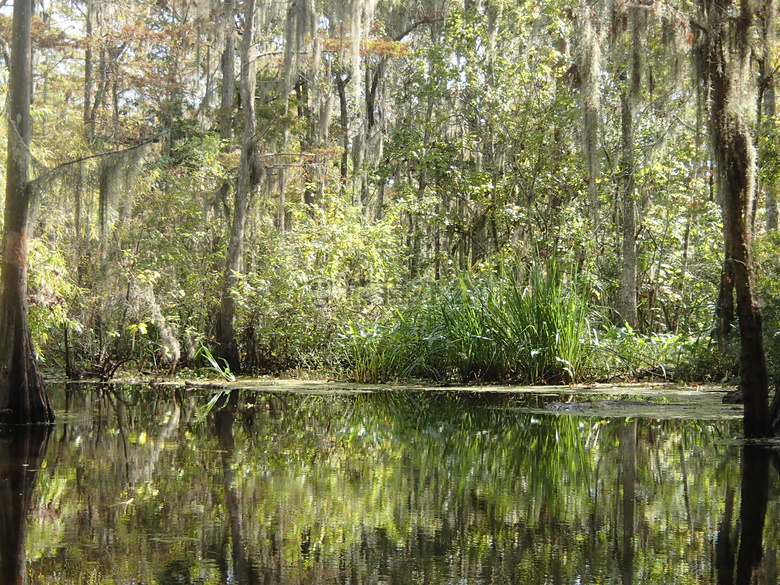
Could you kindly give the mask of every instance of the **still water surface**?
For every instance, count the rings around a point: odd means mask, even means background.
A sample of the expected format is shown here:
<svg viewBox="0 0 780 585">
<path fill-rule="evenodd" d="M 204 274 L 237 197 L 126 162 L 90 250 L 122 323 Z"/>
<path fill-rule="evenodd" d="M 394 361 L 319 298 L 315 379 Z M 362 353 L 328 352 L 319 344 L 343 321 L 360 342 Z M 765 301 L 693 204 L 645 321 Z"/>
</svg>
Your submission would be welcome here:
<svg viewBox="0 0 780 585">
<path fill-rule="evenodd" d="M 188 390 L 163 390 L 129 386 L 96 388 L 51 388 L 59 419 L 51 433 L 18 433 L 0 438 L 0 544 L 3 585 L 24 582 L 31 584 L 226 585 L 323 583 L 360 584 L 569 584 L 778 583 L 779 477 L 770 451 L 745 449 L 733 440 L 742 433 L 738 422 L 610 418 L 569 415 L 528 408 L 524 399 L 514 395 L 474 396 L 463 393 L 320 395 L 232 392 L 208 411 L 209 395 Z"/>
</svg>

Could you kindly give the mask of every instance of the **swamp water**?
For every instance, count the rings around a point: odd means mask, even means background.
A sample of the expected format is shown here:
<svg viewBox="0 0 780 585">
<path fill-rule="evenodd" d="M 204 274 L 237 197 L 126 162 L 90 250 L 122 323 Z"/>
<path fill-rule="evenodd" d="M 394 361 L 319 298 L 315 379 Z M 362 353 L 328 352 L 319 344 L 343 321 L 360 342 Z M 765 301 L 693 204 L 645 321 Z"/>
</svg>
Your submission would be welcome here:
<svg viewBox="0 0 780 585">
<path fill-rule="evenodd" d="M 605 415 L 603 411 L 568 413 L 546 411 L 539 398 L 506 393 L 429 392 L 319 393 L 233 391 L 220 397 L 210 411 L 208 392 L 131 386 L 54 388 L 49 389 L 59 418 L 51 432 L 29 431 L 0 436 L 0 580 L 1 584 L 224 585 L 327 583 L 570 584 L 777 583 L 780 528 L 778 476 L 771 451 L 741 446 L 739 420 L 683 420 Z"/>
</svg>

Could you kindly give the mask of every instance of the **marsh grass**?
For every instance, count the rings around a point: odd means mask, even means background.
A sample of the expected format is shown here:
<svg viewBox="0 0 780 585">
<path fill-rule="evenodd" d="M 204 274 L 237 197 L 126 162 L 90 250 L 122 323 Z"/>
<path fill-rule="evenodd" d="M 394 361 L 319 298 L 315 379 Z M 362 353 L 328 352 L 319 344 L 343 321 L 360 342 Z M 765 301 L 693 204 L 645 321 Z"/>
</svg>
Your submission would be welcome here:
<svg viewBox="0 0 780 585">
<path fill-rule="evenodd" d="M 588 318 L 587 289 L 554 259 L 532 264 L 522 282 L 513 275 L 488 274 L 475 276 L 460 272 L 453 281 L 432 283 L 422 299 L 384 323 L 376 322 L 366 326 L 350 323 L 344 336 L 351 376 L 358 382 L 385 382 L 403 378 L 416 377 L 464 383 L 509 380 L 532 384 L 578 381 L 586 365 L 591 346 Z"/>
<path fill-rule="evenodd" d="M 410 360 L 409 353 L 418 341 L 410 336 L 408 329 L 404 327 L 402 315 L 399 315 L 400 319 L 395 324 L 387 325 L 376 322 L 365 325 L 359 325 L 350 320 L 347 332 L 342 335 L 347 351 L 347 357 L 351 374 L 358 383 L 376 383 L 392 381 L 396 379 L 408 377 Z"/>
<path fill-rule="evenodd" d="M 555 259 L 547 261 L 544 266 L 537 264 L 531 266 L 527 285 L 522 286 L 511 277 L 504 293 L 499 298 L 503 303 L 493 311 L 496 321 L 495 330 L 503 335 L 502 344 L 506 349 L 508 361 L 518 368 L 522 378 L 530 383 L 563 382 L 573 382 L 579 379 L 590 349 L 590 328 L 588 320 L 587 288 L 581 284 L 576 276 L 570 277 Z"/>
</svg>

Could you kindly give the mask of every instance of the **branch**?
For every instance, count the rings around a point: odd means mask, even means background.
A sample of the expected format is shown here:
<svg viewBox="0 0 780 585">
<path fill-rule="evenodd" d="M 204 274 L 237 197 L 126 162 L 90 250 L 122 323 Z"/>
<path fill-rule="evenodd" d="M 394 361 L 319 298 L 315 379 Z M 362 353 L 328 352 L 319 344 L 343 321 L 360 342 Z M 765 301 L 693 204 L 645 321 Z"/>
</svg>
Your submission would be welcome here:
<svg viewBox="0 0 780 585">
<path fill-rule="evenodd" d="M 421 26 L 427 24 L 431 24 L 437 22 L 443 22 L 443 18 L 439 15 L 427 15 L 420 20 L 413 23 L 404 31 L 391 38 L 397 42 L 399 42 L 405 38 L 409 34 Z"/>
<path fill-rule="evenodd" d="M 36 189 L 40 185 L 50 181 L 53 177 L 64 169 L 68 167 L 88 160 L 129 152 L 147 145 L 154 142 L 158 142 L 162 134 L 141 142 L 133 146 L 124 149 L 100 152 L 68 161 L 60 164 L 50 169 L 45 167 L 42 163 L 37 163 L 41 166 L 44 166 L 44 172 L 29 183 L 30 188 Z"/>
</svg>

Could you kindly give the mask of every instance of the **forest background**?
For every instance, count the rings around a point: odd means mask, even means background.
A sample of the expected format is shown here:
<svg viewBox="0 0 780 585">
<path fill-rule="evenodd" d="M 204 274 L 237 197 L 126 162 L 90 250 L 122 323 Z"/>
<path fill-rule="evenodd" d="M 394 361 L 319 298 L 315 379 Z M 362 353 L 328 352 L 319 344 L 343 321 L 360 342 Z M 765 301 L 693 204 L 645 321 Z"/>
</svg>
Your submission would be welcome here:
<svg viewBox="0 0 780 585">
<path fill-rule="evenodd" d="M 30 324 L 38 362 L 51 373 L 110 378 L 122 367 L 163 374 L 203 365 L 211 350 L 225 374 L 322 371 L 369 383 L 419 377 L 443 381 L 570 382 L 645 376 L 687 380 L 723 380 L 739 375 L 733 280 L 728 268 L 713 129 L 712 15 L 724 14 L 724 69 L 735 83 L 728 104 L 746 123 L 757 154 L 748 232 L 771 375 L 780 374 L 780 264 L 776 191 L 780 172 L 775 111 L 775 72 L 778 66 L 776 2 L 753 3 L 748 33 L 740 37 L 739 21 L 747 3 L 629 1 L 561 2 L 337 0 L 52 0 L 34 2 L 29 277 Z M 3 41 L 1 83 L 7 85 L 12 2 L 0 1 L 0 37 Z"/>
</svg>

